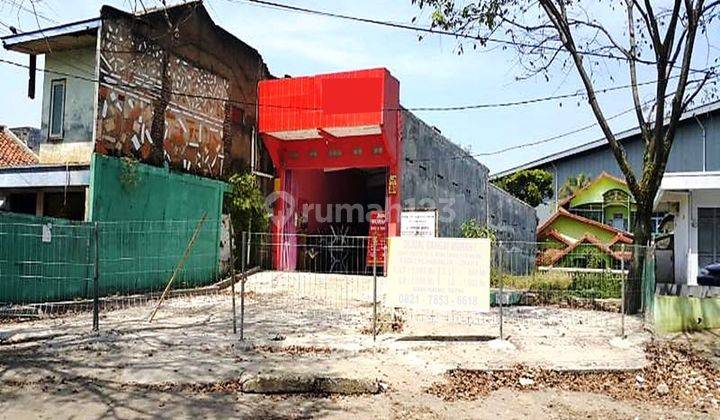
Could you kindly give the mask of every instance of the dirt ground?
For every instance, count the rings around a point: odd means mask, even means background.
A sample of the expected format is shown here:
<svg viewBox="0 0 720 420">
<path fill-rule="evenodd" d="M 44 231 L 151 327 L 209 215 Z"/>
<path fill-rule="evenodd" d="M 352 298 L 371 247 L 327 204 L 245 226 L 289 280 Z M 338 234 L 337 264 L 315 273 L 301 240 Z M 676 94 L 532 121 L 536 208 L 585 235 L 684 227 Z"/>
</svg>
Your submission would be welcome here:
<svg viewBox="0 0 720 420">
<path fill-rule="evenodd" d="M 99 334 L 91 332 L 91 317 L 88 313 L 0 326 L 0 418 L 195 417 L 259 416 L 264 417 L 331 417 L 431 418 L 524 417 L 539 414 L 549 418 L 588 417 L 713 417 L 710 413 L 670 411 L 667 406 L 615 400 L 602 395 L 554 390 L 520 391 L 501 389 L 475 400 L 445 401 L 426 392 L 451 369 L 505 369 L 520 364 L 539 368 L 565 370 L 640 369 L 648 364 L 643 347 L 649 337 L 638 318 L 625 319 L 626 338 L 620 338 L 620 314 L 546 307 L 506 308 L 503 314 L 504 340 L 498 340 L 500 315 L 497 309 L 485 314 L 394 314 L 401 331 L 382 333 L 375 342 L 367 332 L 372 314 L 372 280 L 365 277 L 309 275 L 301 278 L 274 273 L 260 273 L 247 281 L 244 330 L 246 341 L 233 334 L 231 294 L 172 299 L 164 304 L 153 323 L 146 322 L 152 307 L 138 306 L 101 313 Z M 258 374 L 288 373 L 377 379 L 387 386 L 387 392 L 368 396 L 266 396 L 196 390 L 178 385 L 212 383 L 245 378 Z M 381 309 L 381 319 L 392 320 L 394 316 Z M 236 295 L 239 313 L 239 289 Z"/>
</svg>

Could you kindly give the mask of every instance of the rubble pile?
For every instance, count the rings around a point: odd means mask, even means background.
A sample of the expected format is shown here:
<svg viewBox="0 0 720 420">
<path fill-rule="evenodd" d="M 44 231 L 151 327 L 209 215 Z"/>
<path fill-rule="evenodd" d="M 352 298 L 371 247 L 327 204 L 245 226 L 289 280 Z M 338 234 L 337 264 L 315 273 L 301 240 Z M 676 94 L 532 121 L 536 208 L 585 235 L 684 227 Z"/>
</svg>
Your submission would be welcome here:
<svg viewBox="0 0 720 420">
<path fill-rule="evenodd" d="M 695 408 L 716 410 L 720 401 L 720 370 L 708 360 L 703 357 L 687 343 L 653 341 L 646 345 L 646 353 L 649 363 L 644 369 L 629 371 L 558 371 L 535 368 L 519 365 L 509 370 L 497 371 L 455 370 L 448 372 L 444 381 L 433 384 L 427 391 L 447 401 L 476 399 L 501 388 L 512 388 L 520 391 L 527 390 L 555 389 L 602 394 L 618 399 L 645 401 L 653 401 L 660 404 Z"/>
</svg>

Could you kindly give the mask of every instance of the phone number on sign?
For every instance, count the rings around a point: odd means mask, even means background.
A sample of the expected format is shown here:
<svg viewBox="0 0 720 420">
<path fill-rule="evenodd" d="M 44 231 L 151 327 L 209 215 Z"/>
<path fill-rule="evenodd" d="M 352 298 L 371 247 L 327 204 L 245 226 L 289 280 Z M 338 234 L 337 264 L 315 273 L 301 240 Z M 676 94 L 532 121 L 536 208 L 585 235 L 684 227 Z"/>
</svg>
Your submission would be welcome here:
<svg viewBox="0 0 720 420">
<path fill-rule="evenodd" d="M 417 305 L 424 304 L 432 306 L 470 306 L 478 304 L 478 296 L 472 296 L 433 294 L 429 295 L 411 294 L 400 294 L 398 298 L 400 305 Z"/>
</svg>

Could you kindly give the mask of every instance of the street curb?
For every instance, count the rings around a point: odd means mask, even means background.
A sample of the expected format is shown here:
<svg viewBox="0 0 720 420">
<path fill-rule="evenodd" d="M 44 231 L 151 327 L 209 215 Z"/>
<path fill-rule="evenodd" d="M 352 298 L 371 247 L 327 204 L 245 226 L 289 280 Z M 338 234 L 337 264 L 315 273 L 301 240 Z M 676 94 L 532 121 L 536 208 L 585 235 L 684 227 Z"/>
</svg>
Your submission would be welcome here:
<svg viewBox="0 0 720 420">
<path fill-rule="evenodd" d="M 297 375 L 279 374 L 275 375 L 261 374 L 246 379 L 242 384 L 242 392 L 250 394 L 324 394 L 347 395 L 378 394 L 385 388 L 378 380 L 336 377 L 323 377 L 311 375 Z"/>
</svg>

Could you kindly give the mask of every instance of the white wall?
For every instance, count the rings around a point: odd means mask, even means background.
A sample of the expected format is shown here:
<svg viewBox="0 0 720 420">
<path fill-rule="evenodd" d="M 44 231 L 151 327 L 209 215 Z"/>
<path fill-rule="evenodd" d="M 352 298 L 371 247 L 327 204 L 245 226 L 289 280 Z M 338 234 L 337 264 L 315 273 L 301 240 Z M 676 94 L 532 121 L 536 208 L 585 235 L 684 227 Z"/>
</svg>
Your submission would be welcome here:
<svg viewBox="0 0 720 420">
<path fill-rule="evenodd" d="M 95 73 L 96 61 L 96 52 L 94 46 L 75 49 L 57 51 L 46 54 L 45 61 L 46 71 L 44 75 L 43 88 L 41 131 L 42 138 L 39 155 L 41 163 L 89 162 L 93 148 L 94 106 L 97 101 L 97 83 L 92 81 L 97 77 Z M 48 129 L 50 113 L 51 82 L 59 79 L 64 79 L 66 84 L 64 119 L 64 134 L 62 140 L 48 140 Z"/>
<path fill-rule="evenodd" d="M 689 235 L 691 224 L 689 213 L 689 193 L 674 193 L 669 195 L 666 201 L 673 202 L 677 202 L 679 206 L 679 210 L 675 215 L 674 253 L 674 271 L 675 283 L 680 284 L 687 284 L 688 276 L 688 264 L 689 246 L 690 242 Z"/>
<path fill-rule="evenodd" d="M 689 242 L 689 247 L 687 271 L 688 284 L 696 284 L 698 272 L 698 235 L 697 226 L 698 208 L 707 207 L 720 207 L 720 188 L 713 190 L 699 190 L 691 191 L 690 196 L 690 201 L 692 210 L 690 227 Z"/>
<path fill-rule="evenodd" d="M 697 226 L 698 208 L 709 207 L 720 207 L 720 188 L 711 190 L 692 190 L 688 192 L 668 193 L 663 202 L 679 202 L 679 211 L 675 217 L 674 260 L 675 282 L 679 284 L 697 285 L 698 270 L 698 231 Z"/>
</svg>

